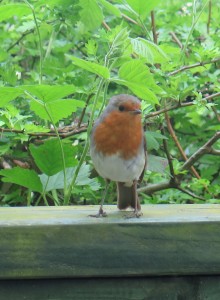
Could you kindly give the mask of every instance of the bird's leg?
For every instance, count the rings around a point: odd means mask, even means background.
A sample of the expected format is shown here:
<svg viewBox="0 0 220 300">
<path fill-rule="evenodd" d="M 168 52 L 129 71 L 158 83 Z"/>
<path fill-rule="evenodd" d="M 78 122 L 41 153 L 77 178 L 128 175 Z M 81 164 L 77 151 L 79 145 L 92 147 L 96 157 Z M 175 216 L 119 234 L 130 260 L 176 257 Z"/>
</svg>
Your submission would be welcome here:
<svg viewBox="0 0 220 300">
<path fill-rule="evenodd" d="M 110 181 L 108 180 L 106 180 L 106 184 L 105 189 L 103 193 L 101 202 L 99 210 L 97 214 L 92 214 L 88 216 L 92 217 L 96 217 L 97 218 L 102 217 L 106 217 L 107 215 L 107 214 L 103 209 L 104 202 L 107 194 Z"/>
<path fill-rule="evenodd" d="M 127 216 L 125 217 L 128 218 L 134 218 L 134 217 L 138 218 L 144 214 L 141 212 L 141 208 L 139 202 L 137 191 L 137 180 L 134 180 L 133 183 L 132 189 L 134 200 L 135 198 L 135 207 L 134 211 Z"/>
</svg>

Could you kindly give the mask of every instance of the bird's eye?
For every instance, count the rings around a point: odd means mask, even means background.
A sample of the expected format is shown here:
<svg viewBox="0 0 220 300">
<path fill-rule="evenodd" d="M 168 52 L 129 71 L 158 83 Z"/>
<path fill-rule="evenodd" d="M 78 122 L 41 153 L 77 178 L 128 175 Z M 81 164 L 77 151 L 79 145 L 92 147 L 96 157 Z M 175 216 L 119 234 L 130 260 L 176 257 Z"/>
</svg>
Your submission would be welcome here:
<svg viewBox="0 0 220 300">
<path fill-rule="evenodd" d="M 119 106 L 119 111 L 121 111 L 121 112 L 125 110 L 125 107 L 122 105 Z"/>
</svg>

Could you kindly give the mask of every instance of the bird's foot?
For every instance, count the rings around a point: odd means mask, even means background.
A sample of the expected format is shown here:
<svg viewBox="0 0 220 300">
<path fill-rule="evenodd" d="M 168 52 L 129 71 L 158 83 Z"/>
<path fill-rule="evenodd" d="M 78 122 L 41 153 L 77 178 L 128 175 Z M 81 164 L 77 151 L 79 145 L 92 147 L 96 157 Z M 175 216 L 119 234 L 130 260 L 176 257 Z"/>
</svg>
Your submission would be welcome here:
<svg viewBox="0 0 220 300">
<path fill-rule="evenodd" d="M 130 213 L 125 217 L 126 219 L 135 218 L 139 218 L 144 214 L 142 212 L 138 210 L 135 210 Z"/>
<path fill-rule="evenodd" d="M 104 211 L 102 207 L 101 206 L 97 214 L 92 214 L 88 216 L 98 218 L 103 217 L 107 217 L 107 213 Z"/>
</svg>

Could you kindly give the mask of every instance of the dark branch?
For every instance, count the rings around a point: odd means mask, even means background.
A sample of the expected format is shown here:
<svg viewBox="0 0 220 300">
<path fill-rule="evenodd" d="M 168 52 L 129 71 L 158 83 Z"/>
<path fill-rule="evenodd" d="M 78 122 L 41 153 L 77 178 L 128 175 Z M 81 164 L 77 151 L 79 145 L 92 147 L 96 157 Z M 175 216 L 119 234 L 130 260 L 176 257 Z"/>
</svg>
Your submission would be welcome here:
<svg viewBox="0 0 220 300">
<path fill-rule="evenodd" d="M 211 147 L 219 138 L 220 140 L 220 130 L 219 132 L 215 132 L 217 133 L 206 143 L 195 152 L 184 164 L 181 169 L 183 170 L 187 170 L 197 161 L 205 154 L 209 154 L 213 153 L 213 149 Z M 216 151 L 215 149 L 214 151 L 215 155 L 220 155 L 218 154 L 217 153 L 219 152 L 218 149 L 216 154 Z"/>
</svg>

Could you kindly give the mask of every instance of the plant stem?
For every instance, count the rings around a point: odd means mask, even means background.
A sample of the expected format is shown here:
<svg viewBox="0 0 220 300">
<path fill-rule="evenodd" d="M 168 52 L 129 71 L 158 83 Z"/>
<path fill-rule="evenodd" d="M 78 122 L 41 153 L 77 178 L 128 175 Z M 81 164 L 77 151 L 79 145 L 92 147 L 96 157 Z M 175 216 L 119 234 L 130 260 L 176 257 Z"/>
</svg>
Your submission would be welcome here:
<svg viewBox="0 0 220 300">
<path fill-rule="evenodd" d="M 55 122 L 54 122 L 50 112 L 47 107 L 46 103 L 39 99 L 33 97 L 29 92 L 25 91 L 25 94 L 29 97 L 34 101 L 38 103 L 42 106 L 43 106 L 52 124 L 57 138 L 59 143 L 61 154 L 62 164 L 64 176 L 64 200 L 67 193 L 67 189 L 66 172 L 65 157 L 64 152 L 63 145 L 57 128 Z"/>
<path fill-rule="evenodd" d="M 196 4 L 197 0 L 194 0 L 193 3 L 193 9 L 192 24 L 188 35 L 186 41 L 182 50 L 181 60 L 182 58 L 183 60 L 183 57 L 186 51 L 189 41 L 190 38 L 199 19 L 205 8 L 209 1 L 210 0 L 206 0 L 206 1 L 198 15 L 196 17 Z"/>
<path fill-rule="evenodd" d="M 65 157 L 64 152 L 63 145 L 56 126 L 55 122 L 54 122 L 49 110 L 48 109 L 46 105 L 46 103 L 44 103 L 44 107 L 46 112 L 47 112 L 48 117 L 49 117 L 52 124 L 54 128 L 55 133 L 57 137 L 59 144 L 61 153 L 62 165 L 64 177 L 64 200 L 65 202 L 65 198 L 67 193 L 67 187 L 66 170 Z"/>
<path fill-rule="evenodd" d="M 36 28 L 39 41 L 39 47 L 40 55 L 39 53 L 40 58 L 39 67 L 39 84 L 42 84 L 42 74 L 43 58 L 43 51 L 41 37 L 38 24 L 35 12 L 33 5 L 32 5 L 26 0 L 23 1 L 30 7 L 30 8 L 32 12 L 34 20 L 35 26 Z"/>
<path fill-rule="evenodd" d="M 106 79 L 102 78 L 98 86 L 97 92 L 95 97 L 93 106 L 91 114 L 87 131 L 87 138 L 82 154 L 79 162 L 77 166 L 72 180 L 68 189 L 66 197 L 64 199 L 64 205 L 68 205 L 69 203 L 72 190 L 75 183 L 80 170 L 83 163 L 87 154 L 89 147 L 89 138 L 91 133 L 94 117 L 99 96 L 105 80 Z"/>
</svg>

